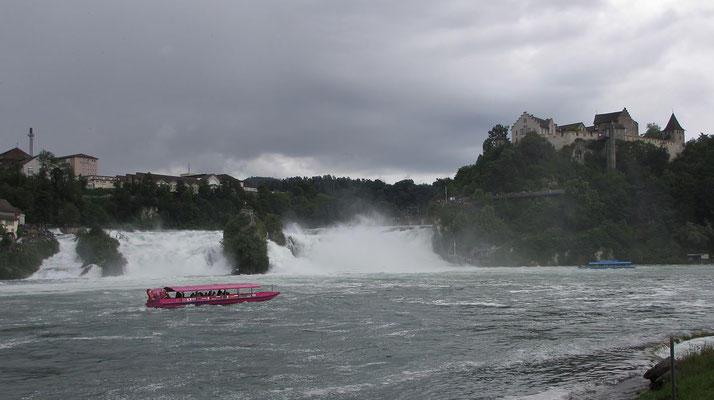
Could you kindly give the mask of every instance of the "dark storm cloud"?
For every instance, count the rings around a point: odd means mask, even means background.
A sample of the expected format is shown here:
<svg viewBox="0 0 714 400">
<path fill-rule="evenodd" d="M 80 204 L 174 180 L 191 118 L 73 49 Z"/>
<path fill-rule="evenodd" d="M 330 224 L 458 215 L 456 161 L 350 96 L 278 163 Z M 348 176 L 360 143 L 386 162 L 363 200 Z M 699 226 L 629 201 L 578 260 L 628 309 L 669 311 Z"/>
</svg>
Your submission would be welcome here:
<svg viewBox="0 0 714 400">
<path fill-rule="evenodd" d="M 460 166 L 475 162 L 488 129 L 497 123 L 510 124 L 525 110 L 560 123 L 591 122 L 595 111 L 610 112 L 626 106 L 643 127 L 646 122 L 665 123 L 673 107 L 690 135 L 706 129 L 712 80 L 706 66 L 711 64 L 711 7 L 686 2 L 550 1 L 370 1 L 352 2 L 314 1 L 123 1 L 5 2 L 0 7 L 0 125 L 3 149 L 26 143 L 26 128 L 35 127 L 37 146 L 61 154 L 83 152 L 100 157 L 100 174 L 115 174 L 142 171 L 182 173 L 190 161 L 192 171 L 228 172 L 242 178 L 251 175 L 282 176 L 328 174 L 396 180 L 409 177 L 423 181 L 454 174 Z"/>
</svg>

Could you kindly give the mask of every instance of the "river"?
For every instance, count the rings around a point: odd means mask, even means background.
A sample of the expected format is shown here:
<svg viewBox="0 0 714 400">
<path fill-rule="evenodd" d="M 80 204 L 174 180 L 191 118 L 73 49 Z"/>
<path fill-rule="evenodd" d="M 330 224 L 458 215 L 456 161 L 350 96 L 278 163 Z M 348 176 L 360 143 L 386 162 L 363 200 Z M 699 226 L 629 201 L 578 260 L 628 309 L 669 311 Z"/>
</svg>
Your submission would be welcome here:
<svg viewBox="0 0 714 400">
<path fill-rule="evenodd" d="M 220 232 L 110 232 L 121 241 L 121 250 L 129 262 L 126 276 L 101 279 L 96 269 L 81 277 L 71 235 L 60 237 L 62 252 L 47 261 L 31 279 L 0 282 L 0 386 L 3 398 L 12 399 L 231 399 L 254 398 L 281 399 L 587 399 L 616 398 L 616 383 L 641 375 L 652 362 L 653 347 L 666 341 L 667 336 L 714 330 L 713 275 L 708 266 L 644 266 L 619 270 L 590 270 L 568 267 L 485 268 L 449 265 L 430 252 L 430 229 L 397 230 L 362 224 L 306 232 L 294 227 L 287 232 L 300 245 L 297 255 L 271 243 L 271 273 L 259 276 L 232 276 L 220 250 Z M 160 286 L 251 281 L 282 292 L 270 302 L 172 309 L 146 309 L 146 289 Z"/>
</svg>

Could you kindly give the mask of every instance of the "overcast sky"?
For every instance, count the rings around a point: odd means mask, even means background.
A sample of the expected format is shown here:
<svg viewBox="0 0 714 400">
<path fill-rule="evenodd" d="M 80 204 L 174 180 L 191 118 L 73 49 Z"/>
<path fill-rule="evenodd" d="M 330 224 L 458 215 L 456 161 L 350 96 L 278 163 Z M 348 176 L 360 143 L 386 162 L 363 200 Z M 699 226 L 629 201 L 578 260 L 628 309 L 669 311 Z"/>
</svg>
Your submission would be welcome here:
<svg viewBox="0 0 714 400">
<path fill-rule="evenodd" d="M 459 167 L 476 162 L 488 130 L 496 124 L 512 125 L 524 110 L 562 125 L 581 121 L 591 126 L 595 113 L 614 112 L 626 107 L 643 132 L 648 121 L 664 126 L 673 110 L 690 139 L 714 131 L 714 1 L 628 0 L 624 1 L 576 0 L 417 0 L 308 0 L 262 1 L 96 0 L 0 0 L 0 152 L 17 146 L 29 153 L 28 127 L 35 128 L 35 153 L 44 148 L 59 156 L 82 152 L 99 158 L 100 175 L 146 172 L 180 174 L 190 166 L 192 172 L 227 173 L 242 179 L 252 176 L 290 177 L 330 174 L 395 182 L 404 178 L 429 183 L 438 177 L 453 177 Z"/>
</svg>

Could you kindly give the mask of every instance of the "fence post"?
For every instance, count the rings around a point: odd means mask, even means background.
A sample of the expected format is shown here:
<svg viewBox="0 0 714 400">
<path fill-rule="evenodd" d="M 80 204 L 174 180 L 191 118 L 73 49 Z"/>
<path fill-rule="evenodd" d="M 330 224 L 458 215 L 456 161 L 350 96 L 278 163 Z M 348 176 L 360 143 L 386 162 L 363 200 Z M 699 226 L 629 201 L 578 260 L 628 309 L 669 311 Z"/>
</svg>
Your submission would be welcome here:
<svg viewBox="0 0 714 400">
<path fill-rule="evenodd" d="M 670 336 L 670 356 L 671 364 L 670 368 L 671 374 L 671 396 L 672 400 L 675 400 L 676 396 L 675 381 L 675 365 L 674 338 Z"/>
</svg>

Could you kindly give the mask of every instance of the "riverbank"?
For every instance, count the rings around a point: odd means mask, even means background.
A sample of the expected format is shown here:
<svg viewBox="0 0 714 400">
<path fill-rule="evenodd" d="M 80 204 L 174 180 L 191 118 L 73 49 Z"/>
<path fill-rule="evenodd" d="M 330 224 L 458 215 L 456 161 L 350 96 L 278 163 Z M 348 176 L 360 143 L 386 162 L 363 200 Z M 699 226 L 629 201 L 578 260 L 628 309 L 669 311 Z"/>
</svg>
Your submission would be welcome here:
<svg viewBox="0 0 714 400">
<path fill-rule="evenodd" d="M 678 399 L 706 399 L 714 397 L 714 336 L 706 336 L 701 336 L 685 340 L 677 340 L 675 347 L 676 372 L 675 377 L 675 391 Z M 631 399 L 635 400 L 659 400 L 670 399 L 672 394 L 671 379 L 667 378 L 658 388 L 643 392 Z M 656 352 L 666 362 L 669 358 L 668 348 L 662 347 Z M 668 370 L 664 375 L 669 374 Z"/>
<path fill-rule="evenodd" d="M 44 260 L 59 252 L 60 250 L 59 243 L 52 232 L 45 229 L 36 229 L 27 229 L 23 236 L 16 241 L 8 238 L 3 238 L 0 247 L 0 279 L 23 279 L 28 277 L 38 271 Z"/>
</svg>

